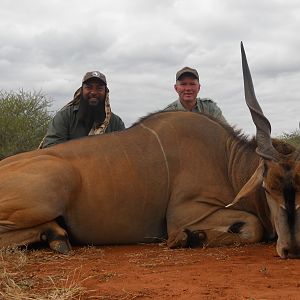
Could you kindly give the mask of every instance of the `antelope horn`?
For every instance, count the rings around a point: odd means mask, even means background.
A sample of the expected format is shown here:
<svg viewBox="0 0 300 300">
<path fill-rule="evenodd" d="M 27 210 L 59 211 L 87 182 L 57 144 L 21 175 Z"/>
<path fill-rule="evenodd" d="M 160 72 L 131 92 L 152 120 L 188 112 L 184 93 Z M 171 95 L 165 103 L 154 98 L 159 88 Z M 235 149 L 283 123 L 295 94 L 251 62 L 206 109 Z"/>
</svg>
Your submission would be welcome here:
<svg viewBox="0 0 300 300">
<path fill-rule="evenodd" d="M 264 115 L 260 106 L 256 98 L 252 80 L 250 71 L 242 41 L 241 46 L 242 64 L 244 84 L 245 97 L 246 103 L 249 109 L 254 123 L 256 127 L 256 133 L 257 147 L 256 152 L 263 158 L 271 160 L 278 161 L 280 155 L 277 150 L 273 147 L 271 137 L 270 138 L 271 130 L 271 126 L 268 120 Z"/>
</svg>

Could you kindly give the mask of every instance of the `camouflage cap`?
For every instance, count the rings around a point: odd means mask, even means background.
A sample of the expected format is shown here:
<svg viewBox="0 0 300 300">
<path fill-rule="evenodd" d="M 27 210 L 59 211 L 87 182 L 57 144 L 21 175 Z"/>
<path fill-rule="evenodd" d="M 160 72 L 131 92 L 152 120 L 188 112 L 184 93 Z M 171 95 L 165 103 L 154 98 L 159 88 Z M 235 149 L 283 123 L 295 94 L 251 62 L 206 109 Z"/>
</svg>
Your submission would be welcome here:
<svg viewBox="0 0 300 300">
<path fill-rule="evenodd" d="M 199 76 L 197 70 L 189 67 L 185 67 L 183 68 L 176 73 L 176 80 L 178 80 L 183 74 L 188 73 L 189 73 L 193 75 L 199 80 Z"/>
<path fill-rule="evenodd" d="M 97 78 L 103 82 L 105 83 L 105 86 L 107 84 L 105 75 L 101 73 L 98 71 L 89 71 L 91 72 L 87 72 L 84 76 L 82 80 L 82 84 L 83 83 L 92 78 Z"/>
</svg>

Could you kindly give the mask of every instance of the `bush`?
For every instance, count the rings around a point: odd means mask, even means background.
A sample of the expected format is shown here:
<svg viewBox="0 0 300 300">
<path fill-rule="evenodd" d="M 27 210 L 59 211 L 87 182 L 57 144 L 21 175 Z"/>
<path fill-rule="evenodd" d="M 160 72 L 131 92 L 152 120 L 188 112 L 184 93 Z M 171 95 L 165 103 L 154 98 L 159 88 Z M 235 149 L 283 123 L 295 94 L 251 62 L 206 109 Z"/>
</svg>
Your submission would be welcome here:
<svg viewBox="0 0 300 300">
<path fill-rule="evenodd" d="M 45 134 L 49 123 L 53 115 L 48 109 L 53 101 L 41 92 L 28 92 L 21 90 L 17 92 L 0 91 L 0 159 L 21 152 L 29 151 L 37 148 Z"/>
<path fill-rule="evenodd" d="M 278 138 L 280 139 L 296 147 L 296 148 L 300 146 L 300 131 L 298 130 L 296 130 L 290 133 L 284 133 Z"/>
</svg>

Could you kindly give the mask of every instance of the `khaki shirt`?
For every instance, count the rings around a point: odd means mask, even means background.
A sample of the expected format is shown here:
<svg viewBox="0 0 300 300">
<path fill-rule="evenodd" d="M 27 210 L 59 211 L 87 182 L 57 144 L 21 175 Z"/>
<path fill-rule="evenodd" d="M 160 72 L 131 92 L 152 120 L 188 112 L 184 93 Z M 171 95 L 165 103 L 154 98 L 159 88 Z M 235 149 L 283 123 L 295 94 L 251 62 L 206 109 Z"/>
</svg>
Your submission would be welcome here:
<svg viewBox="0 0 300 300">
<path fill-rule="evenodd" d="M 83 123 L 79 122 L 77 114 L 79 107 L 79 103 L 78 104 L 66 106 L 59 111 L 57 113 L 51 122 L 45 137 L 40 148 L 45 148 L 57 144 L 65 142 L 69 140 L 87 136 L 89 133 Z M 112 112 L 109 124 L 105 131 L 105 133 L 124 130 L 125 126 L 123 122 L 120 117 L 113 113 Z"/>
<path fill-rule="evenodd" d="M 218 119 L 223 122 L 223 123 L 228 124 L 226 120 L 222 114 L 221 110 L 213 100 L 208 98 L 196 98 L 196 106 L 190 111 L 204 113 L 212 116 Z M 167 106 L 167 107 L 163 109 L 167 111 L 178 110 L 182 111 L 186 111 L 188 110 L 184 108 L 179 99 L 178 99 Z"/>
</svg>

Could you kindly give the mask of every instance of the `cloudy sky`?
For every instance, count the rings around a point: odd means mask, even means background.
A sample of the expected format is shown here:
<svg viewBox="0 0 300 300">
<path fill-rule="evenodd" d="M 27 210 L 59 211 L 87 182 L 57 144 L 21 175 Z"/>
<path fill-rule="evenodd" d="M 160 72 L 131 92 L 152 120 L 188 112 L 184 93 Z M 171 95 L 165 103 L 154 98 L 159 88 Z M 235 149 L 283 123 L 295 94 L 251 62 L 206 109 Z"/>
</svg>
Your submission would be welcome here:
<svg viewBox="0 0 300 300">
<path fill-rule="evenodd" d="M 57 110 L 72 98 L 73 93 L 81 84 L 81 80 L 85 72 L 97 69 L 106 75 L 109 87 L 112 110 L 121 117 L 128 126 L 144 115 L 163 108 L 178 97 L 173 88 L 176 71 L 185 66 L 190 66 L 198 69 L 202 86 L 200 97 L 210 97 L 216 101 L 230 124 L 235 125 L 249 135 L 256 133 L 244 100 L 240 53 L 240 40 L 244 43 L 258 99 L 265 114 L 272 124 L 272 135 L 274 136 L 297 129 L 300 118 L 300 57 L 299 53 L 300 45 L 299 31 L 300 27 L 300 0 L 118 0 L 24 0 L 20 1 L 0 0 L 0 69 L 1 81 L 0 90 L 41 90 L 53 100 L 53 110 Z"/>
</svg>

